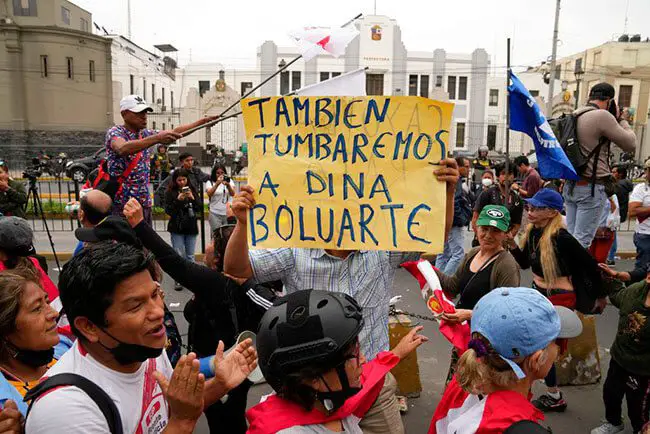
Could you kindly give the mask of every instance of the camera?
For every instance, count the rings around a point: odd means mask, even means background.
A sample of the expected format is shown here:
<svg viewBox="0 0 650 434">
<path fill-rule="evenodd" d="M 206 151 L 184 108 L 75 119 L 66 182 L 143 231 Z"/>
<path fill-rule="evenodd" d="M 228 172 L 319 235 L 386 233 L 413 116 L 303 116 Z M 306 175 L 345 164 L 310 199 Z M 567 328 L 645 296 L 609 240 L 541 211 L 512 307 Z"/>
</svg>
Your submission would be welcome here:
<svg viewBox="0 0 650 434">
<path fill-rule="evenodd" d="M 38 158 L 32 158 L 32 166 L 26 168 L 23 172 L 22 177 L 25 179 L 29 179 L 30 181 L 34 181 L 42 175 L 42 164 Z"/>
<path fill-rule="evenodd" d="M 223 179 L 224 181 L 229 183 L 231 180 L 231 178 L 229 176 L 225 175 L 224 175 Z"/>
</svg>

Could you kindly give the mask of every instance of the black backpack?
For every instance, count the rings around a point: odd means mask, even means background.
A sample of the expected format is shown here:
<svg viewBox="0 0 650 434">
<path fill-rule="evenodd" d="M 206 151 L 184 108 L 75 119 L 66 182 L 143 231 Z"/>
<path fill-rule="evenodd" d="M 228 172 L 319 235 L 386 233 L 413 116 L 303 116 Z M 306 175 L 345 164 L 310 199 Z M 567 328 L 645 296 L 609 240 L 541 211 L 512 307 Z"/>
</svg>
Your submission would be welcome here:
<svg viewBox="0 0 650 434">
<path fill-rule="evenodd" d="M 84 391 L 96 404 L 106 419 L 111 433 L 114 434 L 123 434 L 123 428 L 120 414 L 115 404 L 108 394 L 95 383 L 82 376 L 71 373 L 61 373 L 48 378 L 40 383 L 29 391 L 24 397 L 24 401 L 29 403 L 26 418 L 28 418 L 32 406 L 36 399 L 49 391 L 62 386 L 74 386 Z"/>
<path fill-rule="evenodd" d="M 577 114 L 573 113 L 565 114 L 557 118 L 549 119 L 549 124 L 561 146 L 578 175 L 582 175 L 585 171 L 593 156 L 592 184 L 595 184 L 596 178 L 596 167 L 603 145 L 608 144 L 608 140 L 604 138 L 600 139 L 596 147 L 586 156 L 582 153 L 577 133 L 577 126 L 578 118 L 589 110 Z"/>
</svg>

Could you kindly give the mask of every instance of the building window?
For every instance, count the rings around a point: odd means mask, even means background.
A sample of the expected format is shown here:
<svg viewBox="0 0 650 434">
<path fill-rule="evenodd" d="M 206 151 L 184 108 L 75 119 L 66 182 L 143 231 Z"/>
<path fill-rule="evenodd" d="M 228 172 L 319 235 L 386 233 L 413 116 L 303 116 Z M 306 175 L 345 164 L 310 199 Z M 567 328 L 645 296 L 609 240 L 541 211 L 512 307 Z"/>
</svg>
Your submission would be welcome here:
<svg viewBox="0 0 650 434">
<path fill-rule="evenodd" d="M 409 96 L 417 96 L 418 76 L 416 75 L 409 75 Z"/>
<path fill-rule="evenodd" d="M 442 87 L 442 82 L 443 78 L 442 75 L 437 75 L 436 78 L 436 82 L 435 86 L 438 87 Z"/>
<path fill-rule="evenodd" d="M 254 88 L 253 87 L 253 83 L 251 82 L 242 82 L 240 83 L 241 89 L 241 95 L 242 97 L 248 93 L 250 89 Z"/>
<path fill-rule="evenodd" d="M 429 75 L 421 75 L 420 78 L 420 96 L 427 98 L 428 98 L 429 94 Z"/>
<path fill-rule="evenodd" d="M 366 94 L 370 96 L 371 95 L 384 95 L 384 74 L 366 74 Z"/>
<path fill-rule="evenodd" d="M 290 83 L 289 85 L 290 75 L 288 71 L 284 71 L 280 73 L 280 95 L 285 95 L 289 93 Z"/>
<path fill-rule="evenodd" d="M 293 71 L 291 72 L 292 78 L 292 85 L 291 90 L 294 91 L 301 88 L 301 72 L 299 71 Z"/>
<path fill-rule="evenodd" d="M 556 67 L 555 74 L 555 79 L 559 80 L 561 79 L 561 75 L 562 67 L 561 65 L 557 65 Z"/>
<path fill-rule="evenodd" d="M 341 75 L 341 72 L 332 72 L 331 74 L 331 78 L 337 77 Z"/>
<path fill-rule="evenodd" d="M 600 66 L 601 64 L 601 52 L 594 52 L 593 57 L 593 65 L 596 66 Z"/>
<path fill-rule="evenodd" d="M 458 100 L 466 100 L 467 98 L 467 88 L 468 78 L 465 76 L 460 76 L 459 79 Z"/>
<path fill-rule="evenodd" d="M 146 80 L 147 79 L 143 78 L 143 94 L 142 96 L 145 101 L 146 101 L 147 97 L 147 85 Z"/>
<path fill-rule="evenodd" d="M 166 130 L 166 123 L 163 123 L 162 126 L 162 130 Z"/>
<path fill-rule="evenodd" d="M 134 75 L 131 74 L 129 77 L 130 87 L 130 92 L 129 92 L 131 95 L 134 94 Z"/>
<path fill-rule="evenodd" d="M 496 143 L 497 126 L 495 125 L 488 125 L 487 130 L 487 145 L 488 149 L 493 150 L 495 149 Z"/>
<path fill-rule="evenodd" d="M 46 55 L 42 55 L 40 56 L 41 62 L 40 60 L 41 72 L 41 76 L 45 78 L 46 77 L 48 77 L 48 56 Z"/>
<path fill-rule="evenodd" d="M 583 70 L 582 65 L 582 58 L 575 59 L 574 72 L 581 71 Z"/>
<path fill-rule="evenodd" d="M 167 105 L 165 103 L 165 88 L 162 88 L 162 104 L 163 106 Z"/>
<path fill-rule="evenodd" d="M 13 0 L 13 7 L 15 16 L 26 16 L 37 17 L 37 0 Z"/>
<path fill-rule="evenodd" d="M 210 81 L 208 81 L 200 80 L 198 84 L 199 86 L 199 92 L 201 98 L 206 92 L 210 90 Z"/>
<path fill-rule="evenodd" d="M 155 84 L 152 83 L 151 85 L 152 103 L 156 103 L 156 99 Z"/>
<path fill-rule="evenodd" d="M 70 20 L 71 16 L 70 14 L 70 10 L 62 6 L 61 9 L 61 17 L 64 24 L 70 25 Z"/>
<path fill-rule="evenodd" d="M 448 80 L 447 91 L 451 100 L 455 100 L 456 98 L 456 76 L 448 76 Z"/>
<path fill-rule="evenodd" d="M 623 108 L 629 108 L 631 105 L 633 86 L 631 85 L 620 85 L 618 94 L 619 94 L 618 102 L 618 106 L 622 109 Z"/>
<path fill-rule="evenodd" d="M 498 106 L 499 89 L 490 89 L 489 96 L 489 106 L 495 107 Z"/>
<path fill-rule="evenodd" d="M 95 72 L 95 62 L 92 60 L 90 60 L 89 63 L 89 78 L 91 82 L 95 82 L 96 81 Z"/>
<path fill-rule="evenodd" d="M 461 123 L 459 121 L 456 125 L 456 148 L 464 148 L 465 146 L 465 123 Z"/>
<path fill-rule="evenodd" d="M 318 81 L 322 82 L 328 80 L 329 78 L 330 73 L 328 72 L 320 72 L 320 80 Z"/>
<path fill-rule="evenodd" d="M 73 59 L 72 57 L 68 57 L 66 58 L 67 62 L 67 78 L 70 79 L 74 79 L 74 70 Z"/>
<path fill-rule="evenodd" d="M 80 21 L 80 30 L 84 32 L 89 32 L 89 22 L 83 18 L 81 18 Z"/>
<path fill-rule="evenodd" d="M 533 98 L 537 98 L 539 95 L 539 90 L 529 90 L 529 92 Z"/>
<path fill-rule="evenodd" d="M 152 129 L 155 130 L 156 130 L 156 121 L 152 121 Z"/>
<path fill-rule="evenodd" d="M 170 91 L 170 102 L 171 110 L 173 113 L 174 109 L 174 90 Z M 173 126 L 172 124 L 172 128 L 173 130 Z"/>
</svg>

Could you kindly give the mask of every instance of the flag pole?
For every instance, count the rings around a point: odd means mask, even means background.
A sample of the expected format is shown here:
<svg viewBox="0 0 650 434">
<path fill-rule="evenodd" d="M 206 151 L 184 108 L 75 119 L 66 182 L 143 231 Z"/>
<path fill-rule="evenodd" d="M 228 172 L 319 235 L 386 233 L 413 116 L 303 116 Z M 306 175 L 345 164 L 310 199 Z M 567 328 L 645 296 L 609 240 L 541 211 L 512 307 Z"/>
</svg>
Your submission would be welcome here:
<svg viewBox="0 0 650 434">
<path fill-rule="evenodd" d="M 510 84 L 511 64 L 511 53 L 510 51 L 511 39 L 507 37 L 507 67 L 506 90 L 506 135 L 505 139 L 506 145 L 506 161 L 505 165 L 506 171 L 506 180 L 509 175 L 510 157 L 510 105 L 509 92 L 508 88 Z M 508 200 L 509 190 L 509 185 L 506 181 L 506 201 Z"/>
<path fill-rule="evenodd" d="M 302 58 L 302 53 L 280 68 L 256 86 L 251 89 L 237 101 L 233 103 L 221 112 L 222 115 L 238 105 L 244 99 L 251 95 L 283 71 Z M 181 136 L 185 137 L 197 131 L 214 125 L 219 122 L 221 118 L 219 118 L 188 130 L 182 133 Z M 344 23 L 341 27 L 345 27 L 364 15 L 361 13 Z"/>
</svg>

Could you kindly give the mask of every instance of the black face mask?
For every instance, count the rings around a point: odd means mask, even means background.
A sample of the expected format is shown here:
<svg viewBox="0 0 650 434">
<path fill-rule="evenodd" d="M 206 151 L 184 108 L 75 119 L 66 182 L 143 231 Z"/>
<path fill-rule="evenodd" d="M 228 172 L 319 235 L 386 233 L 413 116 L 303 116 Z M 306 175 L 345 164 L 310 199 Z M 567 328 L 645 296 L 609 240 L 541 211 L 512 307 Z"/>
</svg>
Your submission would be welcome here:
<svg viewBox="0 0 650 434">
<path fill-rule="evenodd" d="M 12 344 L 7 341 L 6 344 L 9 350 L 11 357 L 24 364 L 33 368 L 38 368 L 46 365 L 52 361 L 54 353 L 54 347 L 46 350 L 29 350 L 21 349 Z"/>
<path fill-rule="evenodd" d="M 610 99 L 609 103 L 608 104 L 608 110 L 614 117 L 618 119 L 618 112 L 617 105 L 614 99 Z"/>
<path fill-rule="evenodd" d="M 321 376 L 321 379 L 327 388 L 329 392 L 316 392 L 317 399 L 321 401 L 326 409 L 330 412 L 336 411 L 345 404 L 346 400 L 355 395 L 362 389 L 359 387 L 350 387 L 348 380 L 347 374 L 345 371 L 344 365 L 341 365 L 336 368 L 342 387 L 341 391 L 331 391 L 326 381 Z"/>
<path fill-rule="evenodd" d="M 99 342 L 101 346 L 111 353 L 117 362 L 122 365 L 129 365 L 135 363 L 141 363 L 147 360 L 147 359 L 156 358 L 161 355 L 163 349 L 154 348 L 136 344 L 124 343 L 113 336 L 104 329 L 101 330 L 119 343 L 116 347 L 110 348 Z"/>
</svg>

